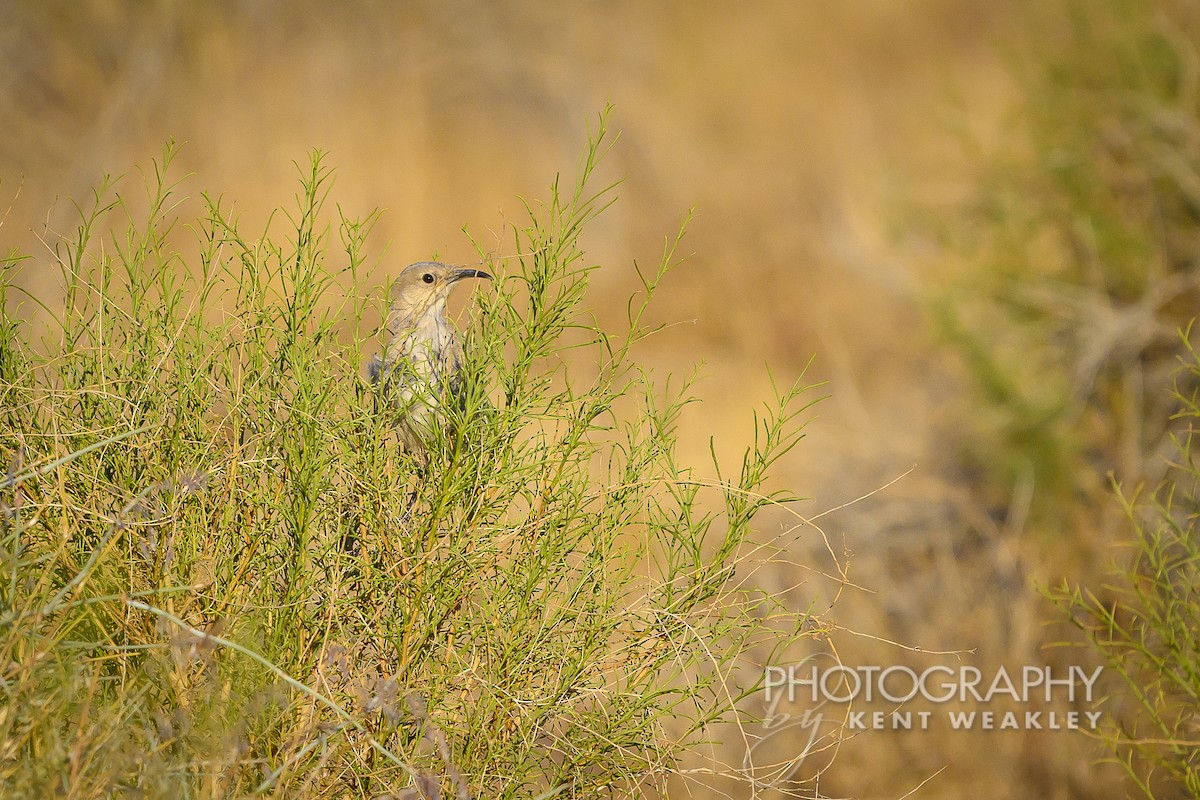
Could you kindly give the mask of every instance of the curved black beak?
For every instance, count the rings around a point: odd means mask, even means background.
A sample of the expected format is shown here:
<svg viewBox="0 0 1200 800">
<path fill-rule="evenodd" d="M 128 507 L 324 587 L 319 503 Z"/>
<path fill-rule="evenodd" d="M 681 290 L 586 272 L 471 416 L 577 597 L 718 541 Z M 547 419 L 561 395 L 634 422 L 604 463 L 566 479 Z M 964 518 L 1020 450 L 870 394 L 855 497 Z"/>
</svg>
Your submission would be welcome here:
<svg viewBox="0 0 1200 800">
<path fill-rule="evenodd" d="M 452 282 L 468 278 L 478 278 L 491 280 L 492 276 L 488 273 L 481 270 L 470 268 L 460 268 L 455 271 L 452 276 Z"/>
</svg>

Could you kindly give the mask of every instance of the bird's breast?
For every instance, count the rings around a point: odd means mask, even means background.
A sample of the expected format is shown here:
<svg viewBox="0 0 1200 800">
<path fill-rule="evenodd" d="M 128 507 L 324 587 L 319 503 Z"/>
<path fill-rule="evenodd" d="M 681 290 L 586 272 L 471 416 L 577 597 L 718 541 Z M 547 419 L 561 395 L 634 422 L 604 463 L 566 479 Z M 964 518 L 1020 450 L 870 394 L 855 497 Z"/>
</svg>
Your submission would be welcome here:
<svg viewBox="0 0 1200 800">
<path fill-rule="evenodd" d="M 393 374 L 395 382 L 405 388 L 416 389 L 414 384 L 425 383 L 432 389 L 453 378 L 461 366 L 461 348 L 454 330 L 442 314 L 426 314 L 415 322 L 405 333 L 394 340 L 384 360 L 386 371 Z"/>
</svg>

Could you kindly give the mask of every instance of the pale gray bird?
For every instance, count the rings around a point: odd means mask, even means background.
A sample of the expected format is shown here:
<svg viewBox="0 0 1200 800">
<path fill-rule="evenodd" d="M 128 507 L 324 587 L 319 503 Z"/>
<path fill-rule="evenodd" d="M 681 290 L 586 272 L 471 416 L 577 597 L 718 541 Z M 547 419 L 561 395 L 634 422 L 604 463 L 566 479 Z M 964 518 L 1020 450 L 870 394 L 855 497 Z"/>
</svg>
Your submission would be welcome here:
<svg viewBox="0 0 1200 800">
<path fill-rule="evenodd" d="M 419 262 L 409 265 L 392 283 L 389 290 L 390 308 L 384 325 L 389 338 L 381 356 L 375 356 L 369 367 L 371 383 L 382 385 L 386 404 L 394 410 L 397 427 L 406 450 L 424 459 L 438 438 L 438 429 L 448 421 L 446 404 L 452 402 L 460 407 L 466 401 L 462 371 L 463 351 L 456 332 L 446 315 L 447 298 L 453 285 L 464 278 L 492 279 L 490 274 L 478 269 L 456 267 L 438 262 Z"/>
</svg>

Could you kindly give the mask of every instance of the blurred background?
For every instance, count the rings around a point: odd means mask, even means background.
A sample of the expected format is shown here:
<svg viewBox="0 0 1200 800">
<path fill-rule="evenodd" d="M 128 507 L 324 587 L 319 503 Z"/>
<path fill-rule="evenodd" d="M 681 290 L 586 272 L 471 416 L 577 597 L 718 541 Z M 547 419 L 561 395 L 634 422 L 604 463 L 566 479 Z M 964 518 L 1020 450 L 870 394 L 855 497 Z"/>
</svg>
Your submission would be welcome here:
<svg viewBox="0 0 1200 800">
<path fill-rule="evenodd" d="M 619 323 L 638 280 L 632 264 L 654 265 L 691 207 L 697 210 L 681 249 L 688 261 L 667 279 L 653 314 L 666 329 L 645 342 L 640 357 L 654 369 L 684 374 L 703 366 L 682 439 L 687 459 L 704 465 L 711 434 L 722 457 L 737 458 L 753 433 L 749 410 L 801 375 L 828 382 L 804 441 L 777 470 L 778 482 L 809 498 L 800 512 L 811 515 L 866 497 L 820 520 L 856 588 L 838 590 L 827 546 L 811 528 L 787 534 L 786 565 L 753 578 L 797 609 L 812 607 L 822 622 L 818 644 L 857 664 L 1087 665 L 1095 656 L 1048 645 L 1077 642 L 1043 589 L 1063 581 L 1100 584 L 1123 519 L 1104 478 L 1153 482 L 1169 429 L 1171 368 L 1195 297 L 1197 171 L 1196 2 L 1069 3 L 835 0 L 741 4 L 700 2 L 490 3 L 467 0 L 205 3 L 164 0 L 5 0 L 0 8 L 0 246 L 29 253 L 19 281 L 43 294 L 58 281 L 46 248 L 70 233 L 102 173 L 124 174 L 130 192 L 169 137 L 180 141 L 181 196 L 224 195 L 252 230 L 297 192 L 297 163 L 320 147 L 338 172 L 330 199 L 352 216 L 384 209 L 371 241 L 380 283 L 418 259 L 478 260 L 464 227 L 488 252 L 509 253 L 503 226 L 523 219 L 522 198 L 545 198 L 557 173 L 568 183 L 600 112 L 611 102 L 610 128 L 621 132 L 601 171 L 620 197 L 587 233 L 597 317 Z M 869 732 L 847 740 L 825 772 L 809 759 L 789 787 L 804 795 L 956 798 L 1111 797 L 1116 775 L 1092 737 L 1060 731 L 929 731 Z M 678 796 L 748 796 L 744 784 L 701 777 L 678 782 Z M 719 759 L 739 765 L 745 743 L 716 744 Z M 781 758 L 795 745 L 776 736 Z"/>
</svg>

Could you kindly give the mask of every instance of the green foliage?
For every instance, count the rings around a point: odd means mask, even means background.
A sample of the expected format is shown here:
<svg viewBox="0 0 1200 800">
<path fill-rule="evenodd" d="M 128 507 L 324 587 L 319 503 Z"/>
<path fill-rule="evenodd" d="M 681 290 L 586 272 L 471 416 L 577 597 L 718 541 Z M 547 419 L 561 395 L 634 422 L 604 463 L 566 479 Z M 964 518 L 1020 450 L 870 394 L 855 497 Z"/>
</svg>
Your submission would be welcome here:
<svg viewBox="0 0 1200 800">
<path fill-rule="evenodd" d="M 1052 540 L 1075 568 L 1056 596 L 1122 681 L 1108 703 L 1108 742 L 1135 784 L 1149 797 L 1200 795 L 1195 717 L 1200 706 L 1200 582 L 1193 430 L 1200 379 L 1190 324 L 1200 303 L 1200 146 L 1200 29 L 1192 2 L 1127 0 L 1098 4 L 1068 0 L 1032 11 L 1030 51 L 1022 55 L 1024 99 L 1017 107 L 1020 132 L 991 163 L 984 188 L 967 214 L 949 225 L 954 255 L 968 265 L 935 305 L 941 331 L 959 349 L 978 393 L 970 407 L 969 459 L 988 502 L 1001 506 L 1014 496 L 1028 495 L 1040 554 Z M 1161 487 L 1148 503 L 1122 498 L 1135 535 L 1137 561 L 1104 584 L 1086 568 L 1117 526 L 1107 475 L 1122 484 Z M 1163 458 L 1173 443 L 1179 460 Z M 1181 357 L 1191 368 L 1178 372 Z"/>
<path fill-rule="evenodd" d="M 739 717 L 735 702 L 755 685 L 728 685 L 731 670 L 751 646 L 781 647 L 802 634 L 795 618 L 778 634 L 771 600 L 730 582 L 757 512 L 790 498 L 764 489 L 768 467 L 799 440 L 800 387 L 790 388 L 756 422 L 755 440 L 734 483 L 701 480 L 677 463 L 674 450 L 687 388 L 656 383 L 633 359 L 647 302 L 674 261 L 672 244 L 631 303 L 627 330 L 614 337 L 589 323 L 585 304 L 589 273 L 578 235 L 613 195 L 588 189 L 604 137 L 603 121 L 572 191 L 529 206 L 529 225 L 512 231 L 516 257 L 485 260 L 495 286 L 479 293 L 467 332 L 471 397 L 451 438 L 422 476 L 388 429 L 361 367 L 377 350 L 362 252 L 374 219 L 327 218 L 330 172 L 320 154 L 304 170 L 294 209 L 277 214 L 261 237 L 247 238 L 223 201 L 206 197 L 202 216 L 184 229 L 177 186 L 167 179 L 173 148 L 156 164 L 142 213 L 106 181 L 96 193 L 75 237 L 57 247 L 64 302 L 18 296 L 14 261 L 5 265 L 0 343 L 0 455 L 11 468 L 0 484 L 0 782 L 9 797 L 389 796 L 578 797 L 636 794 L 665 780 L 680 754 L 704 740 L 709 723 Z M 35 328 L 22 319 L 39 302 L 54 322 Z"/>
<path fill-rule="evenodd" d="M 1200 738 L 1196 735 L 1200 704 L 1200 462 L 1200 433 L 1195 426 L 1200 417 L 1200 392 L 1192 387 L 1187 395 L 1178 395 L 1181 405 L 1179 417 L 1188 422 L 1186 431 L 1176 442 L 1176 456 L 1171 462 L 1166 479 L 1150 499 L 1122 498 L 1136 536 L 1133 566 L 1115 572 L 1103 597 L 1082 588 L 1064 589 L 1059 594 L 1073 621 L 1082 628 L 1122 682 L 1124 691 L 1110 702 L 1110 727 L 1105 738 L 1119 762 L 1147 798 L 1172 796 L 1172 786 L 1181 788 L 1191 797 L 1200 797 Z M 1200 357 L 1191 350 L 1185 385 L 1195 387 L 1200 381 Z"/>
<path fill-rule="evenodd" d="M 1196 76 L 1200 37 L 1192 3 L 1130 0 L 1099 4 L 1069 1 L 1031 11 L 1029 48 L 1021 62 L 1024 93 L 1008 149 L 992 157 L 984 188 L 966 215 L 955 217 L 947 232 L 954 255 L 966 265 L 936 303 L 939 329 L 962 353 L 979 396 L 972 418 L 978 434 L 970 456 L 1001 504 L 1021 480 L 1036 486 L 1034 514 L 1047 529 L 1061 531 L 1075 513 L 1104 494 L 1103 474 L 1137 475 L 1144 456 L 1163 440 L 1170 411 L 1165 401 L 1180 350 L 1174 332 L 1187 325 L 1200 299 L 1196 228 L 1200 215 L 1200 88 Z"/>
</svg>

